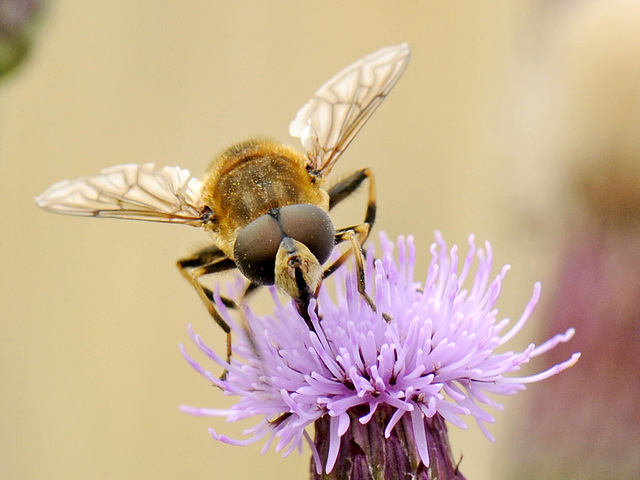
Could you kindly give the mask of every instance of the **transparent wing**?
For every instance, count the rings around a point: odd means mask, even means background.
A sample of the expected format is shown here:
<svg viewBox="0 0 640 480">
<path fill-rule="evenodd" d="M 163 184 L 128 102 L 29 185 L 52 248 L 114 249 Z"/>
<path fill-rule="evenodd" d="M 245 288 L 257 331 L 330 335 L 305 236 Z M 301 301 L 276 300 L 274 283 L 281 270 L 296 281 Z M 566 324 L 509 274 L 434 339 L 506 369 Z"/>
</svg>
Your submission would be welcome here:
<svg viewBox="0 0 640 480">
<path fill-rule="evenodd" d="M 359 60 L 340 72 L 322 86 L 300 111 L 290 125 L 290 134 L 295 137 L 299 137 L 310 161 L 310 169 L 321 176 L 328 174 L 337 160 L 372 114 L 381 103 L 402 75 L 410 59 L 410 49 L 407 43 L 401 45 L 383 48 Z"/>
<path fill-rule="evenodd" d="M 64 214 L 178 223 L 201 227 L 206 210 L 199 200 L 201 183 L 198 179 L 191 177 L 189 171 L 178 167 L 165 167 L 157 171 L 152 163 L 138 165 L 121 165 L 102 170 L 100 174 L 75 180 L 66 180 L 55 184 L 35 199 L 38 206 L 52 212 Z"/>
</svg>

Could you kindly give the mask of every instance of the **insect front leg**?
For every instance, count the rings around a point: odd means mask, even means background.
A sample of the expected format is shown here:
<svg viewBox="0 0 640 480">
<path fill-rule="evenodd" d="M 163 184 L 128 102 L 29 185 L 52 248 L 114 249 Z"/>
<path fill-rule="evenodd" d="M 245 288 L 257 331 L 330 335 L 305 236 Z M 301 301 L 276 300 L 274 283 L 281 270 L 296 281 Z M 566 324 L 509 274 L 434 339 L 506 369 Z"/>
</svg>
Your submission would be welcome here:
<svg viewBox="0 0 640 480">
<path fill-rule="evenodd" d="M 220 250 L 216 246 L 211 246 L 196 252 L 192 255 L 181 259 L 177 261 L 177 266 L 182 274 L 193 286 L 215 322 L 219 325 L 226 334 L 227 338 L 227 362 L 229 362 L 231 357 L 231 330 L 229 326 L 218 312 L 213 301 L 213 292 L 202 284 L 199 279 L 203 276 L 230 270 L 236 268 L 235 262 L 229 258 Z M 227 306 L 235 308 L 236 304 L 232 301 L 226 298 L 222 298 L 223 303 Z"/>
<path fill-rule="evenodd" d="M 369 232 L 369 225 L 365 223 L 363 224 L 339 230 L 335 233 L 335 239 L 336 245 L 345 241 L 350 241 L 350 248 L 328 267 L 324 270 L 324 277 L 328 276 L 340 267 L 353 254 L 356 263 L 357 285 L 358 291 L 362 297 L 375 313 L 376 307 L 370 296 L 366 293 L 365 270 L 365 260 L 362 245 L 368 236 Z"/>
<path fill-rule="evenodd" d="M 371 297 L 366 293 L 365 259 L 362 245 L 368 236 L 369 232 L 369 225 L 365 223 L 360 225 L 336 231 L 336 244 L 346 241 L 350 242 L 351 248 L 342 254 L 338 259 L 325 269 L 325 277 L 331 274 L 338 268 L 353 254 L 356 263 L 357 285 L 358 291 L 361 296 L 371 308 L 373 312 L 377 312 L 377 307 Z M 392 317 L 384 312 L 381 314 L 387 322 L 391 321 Z"/>
</svg>

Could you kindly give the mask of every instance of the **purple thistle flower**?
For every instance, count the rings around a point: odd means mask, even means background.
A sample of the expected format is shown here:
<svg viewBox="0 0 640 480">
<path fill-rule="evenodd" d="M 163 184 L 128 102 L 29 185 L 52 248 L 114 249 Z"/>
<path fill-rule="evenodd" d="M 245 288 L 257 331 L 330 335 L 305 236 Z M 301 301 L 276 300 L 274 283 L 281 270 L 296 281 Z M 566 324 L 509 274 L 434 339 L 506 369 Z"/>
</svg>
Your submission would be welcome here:
<svg viewBox="0 0 640 480">
<path fill-rule="evenodd" d="M 461 263 L 455 245 L 449 252 L 439 232 L 431 249 L 432 258 L 424 286 L 414 280 L 415 249 L 412 236 L 394 243 L 381 233 L 382 256 L 375 260 L 373 243 L 368 247 L 366 270 L 367 291 L 372 293 L 378 312 L 373 312 L 358 293 L 355 274 L 345 268 L 337 270 L 321 287 L 317 300 L 320 321 L 311 304 L 309 312 L 316 331 L 311 331 L 290 303 L 283 304 L 272 287 L 275 308 L 272 315 L 258 316 L 245 305 L 241 308 L 247 325 L 240 326 L 217 296 L 216 305 L 237 336 L 230 364 L 204 344 L 199 336 L 189 329 L 193 341 L 204 354 L 229 373 L 224 380 L 216 377 L 189 356 L 181 345 L 184 357 L 201 375 L 230 395 L 238 395 L 239 401 L 228 410 L 182 407 L 184 411 L 197 415 L 224 416 L 231 422 L 256 416 L 260 421 L 245 432 L 247 439 L 234 440 L 209 429 L 213 439 L 240 446 L 267 438 L 263 452 L 275 441 L 275 449 L 287 455 L 307 442 L 311 447 L 317 471 L 332 472 L 341 453 L 341 442 L 354 424 L 366 425 L 374 418 L 385 418 L 381 433 L 389 440 L 402 428 L 401 438 L 413 445 L 418 464 L 434 468 L 432 427 L 447 422 L 466 429 L 466 418 L 474 419 L 488 438 L 492 439 L 484 424 L 495 421 L 485 408 L 502 408 L 486 394 L 514 395 L 528 384 L 550 377 L 578 362 L 579 354 L 543 372 L 527 376 L 505 376 L 519 370 L 522 364 L 573 337 L 573 328 L 536 347 L 533 343 L 521 352 L 495 353 L 524 326 L 539 299 L 540 286 L 536 283 L 532 297 L 519 320 L 508 330 L 509 319 L 498 320 L 495 306 L 508 266 L 491 279 L 492 255 L 489 243 L 477 250 L 473 236 L 469 237 L 469 252 Z M 306 427 L 323 428 L 322 438 L 313 441 Z M 241 290 L 237 282 L 231 292 Z M 387 322 L 382 312 L 392 318 Z"/>
</svg>

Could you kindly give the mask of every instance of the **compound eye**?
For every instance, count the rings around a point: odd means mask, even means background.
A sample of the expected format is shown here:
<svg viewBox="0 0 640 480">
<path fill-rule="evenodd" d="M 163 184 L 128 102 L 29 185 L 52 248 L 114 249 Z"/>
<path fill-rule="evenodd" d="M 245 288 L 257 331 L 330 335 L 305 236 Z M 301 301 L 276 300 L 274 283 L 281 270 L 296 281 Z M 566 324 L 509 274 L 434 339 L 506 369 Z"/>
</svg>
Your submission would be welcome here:
<svg viewBox="0 0 640 480">
<path fill-rule="evenodd" d="M 327 260 L 334 248 L 335 237 L 335 231 L 331 220 L 327 212 L 314 205 L 308 204 L 298 204 L 280 208 L 280 223 L 285 234 L 290 237 L 304 244 L 318 260 L 321 265 Z"/>
<path fill-rule="evenodd" d="M 277 251 L 282 240 L 282 232 L 276 219 L 267 214 L 256 219 L 241 230 L 235 242 L 234 253 L 236 265 L 243 275 L 256 284 L 265 285 L 273 285 L 275 281 L 275 260 Z"/>
</svg>

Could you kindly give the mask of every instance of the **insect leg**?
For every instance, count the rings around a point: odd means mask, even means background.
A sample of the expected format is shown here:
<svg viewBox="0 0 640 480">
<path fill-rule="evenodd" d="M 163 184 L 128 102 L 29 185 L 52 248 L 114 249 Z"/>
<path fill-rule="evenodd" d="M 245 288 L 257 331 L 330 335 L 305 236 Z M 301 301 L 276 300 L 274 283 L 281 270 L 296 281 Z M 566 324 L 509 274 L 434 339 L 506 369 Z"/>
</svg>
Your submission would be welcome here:
<svg viewBox="0 0 640 480">
<path fill-rule="evenodd" d="M 369 197 L 364 222 L 369 225 L 369 230 L 371 230 L 375 221 L 377 204 L 376 203 L 376 192 L 375 179 L 372 172 L 368 167 L 358 171 L 334 185 L 327 191 L 330 197 L 329 210 L 356 191 L 365 179 L 369 179 Z"/>
<path fill-rule="evenodd" d="M 214 262 L 222 258 L 226 258 L 226 256 L 215 244 L 201 249 L 188 256 L 183 258 L 178 261 L 179 265 L 184 268 L 191 268 Z"/>
<path fill-rule="evenodd" d="M 363 224 L 338 230 L 335 237 L 335 243 L 337 244 L 348 239 L 345 235 L 351 231 L 357 238 L 358 249 L 354 246 L 346 252 L 341 255 L 336 261 L 324 270 L 324 278 L 330 275 L 345 262 L 352 253 L 360 252 L 360 256 L 363 257 L 362 250 L 362 246 L 368 237 L 375 221 L 377 204 L 376 203 L 376 194 L 375 179 L 372 172 L 369 168 L 364 168 L 339 182 L 328 190 L 330 201 L 329 209 L 330 209 L 356 191 L 365 179 L 369 179 L 369 198 Z M 357 257 L 355 262 L 359 263 Z"/>
<path fill-rule="evenodd" d="M 243 300 L 253 294 L 254 291 L 261 286 L 261 285 L 251 282 L 247 287 L 242 296 L 241 295 L 241 300 Z"/>
<path fill-rule="evenodd" d="M 203 276 L 229 270 L 236 268 L 235 262 L 227 257 L 217 247 L 213 246 L 201 250 L 188 257 L 178 260 L 177 266 L 182 274 L 193 286 L 214 320 L 223 330 L 227 336 L 227 361 L 230 361 L 231 355 L 231 330 L 229 326 L 216 310 L 213 300 L 213 293 L 199 282 L 199 278 Z M 225 298 L 223 301 L 225 305 L 235 307 L 235 303 Z"/>
<path fill-rule="evenodd" d="M 330 276 L 338 268 L 353 254 L 356 262 L 356 270 L 358 277 L 358 291 L 372 309 L 376 311 L 375 303 L 366 292 L 365 283 L 364 258 L 362 246 L 368 237 L 375 221 L 377 205 L 376 200 L 376 189 L 374 176 L 370 168 L 364 168 L 337 183 L 328 190 L 330 199 L 329 210 L 356 191 L 367 178 L 369 182 L 369 196 L 364 220 L 362 224 L 347 228 L 341 229 L 336 232 L 335 239 L 336 244 L 350 240 L 351 248 L 340 256 L 337 260 L 324 270 L 324 277 Z"/>
<path fill-rule="evenodd" d="M 324 271 L 324 277 L 328 276 L 343 264 L 353 254 L 356 264 L 356 269 L 358 284 L 358 291 L 374 312 L 376 311 L 376 307 L 373 301 L 366 292 L 365 273 L 365 263 L 364 254 L 362 250 L 362 244 L 368 236 L 369 230 L 369 225 L 363 222 L 363 224 L 343 229 L 337 231 L 335 237 L 336 245 L 348 240 L 351 244 L 350 249 L 345 252 Z"/>
<path fill-rule="evenodd" d="M 183 258 L 178 261 L 178 268 L 181 270 L 189 268 L 193 269 L 194 268 L 213 263 L 219 260 L 227 257 L 217 246 L 213 245 L 194 252 L 192 255 Z M 252 294 L 261 285 L 251 282 L 247 287 L 241 298 L 243 300 Z M 236 308 L 237 306 L 235 302 L 222 296 L 221 299 L 226 306 L 230 308 Z M 213 302 L 213 292 L 205 286 L 201 286 L 209 299 Z"/>
<path fill-rule="evenodd" d="M 213 245 L 194 252 L 192 255 L 179 259 L 177 265 L 183 275 L 190 281 L 192 281 L 190 277 L 186 275 L 185 269 L 193 269 L 204 265 L 213 263 L 227 257 L 217 246 Z M 224 297 L 221 297 L 222 302 L 229 308 L 235 308 L 236 306 L 235 302 Z M 213 292 L 208 288 L 203 285 L 201 285 L 209 300 L 213 301 Z"/>
</svg>

